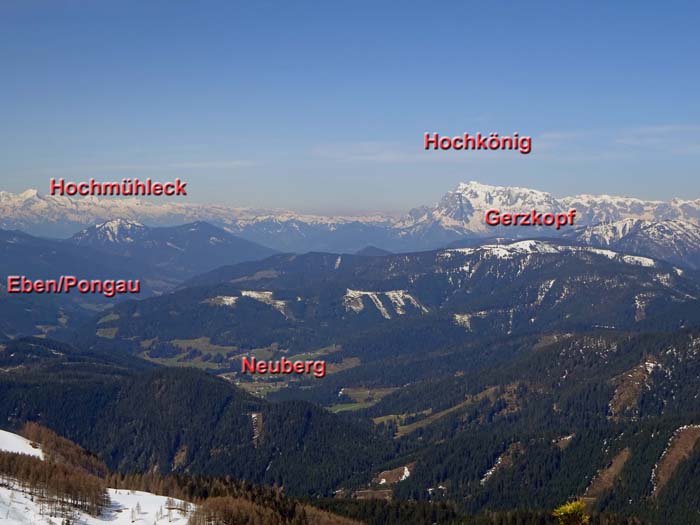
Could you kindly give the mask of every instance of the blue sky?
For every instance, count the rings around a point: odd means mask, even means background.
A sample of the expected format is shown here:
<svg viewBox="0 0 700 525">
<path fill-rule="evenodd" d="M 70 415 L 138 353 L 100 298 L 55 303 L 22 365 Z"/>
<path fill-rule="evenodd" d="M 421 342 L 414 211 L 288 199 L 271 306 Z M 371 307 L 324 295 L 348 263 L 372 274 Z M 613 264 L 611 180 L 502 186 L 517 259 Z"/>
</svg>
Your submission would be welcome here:
<svg viewBox="0 0 700 525">
<path fill-rule="evenodd" d="M 366 1 L 311 2 L 3 0 L 0 4 L 0 108 L 0 189 L 18 191 L 33 186 L 46 194 L 49 178 L 117 180 L 124 177 L 185 178 L 192 201 L 342 213 L 371 210 L 400 211 L 422 203 L 431 203 L 461 181 L 527 186 L 561 194 L 608 193 L 660 199 L 700 197 L 698 170 L 700 158 L 700 9 L 697 2 L 388 2 Z M 423 133 L 454 134 L 482 131 L 533 136 L 533 152 L 527 156 L 512 152 L 424 152 Z"/>
</svg>

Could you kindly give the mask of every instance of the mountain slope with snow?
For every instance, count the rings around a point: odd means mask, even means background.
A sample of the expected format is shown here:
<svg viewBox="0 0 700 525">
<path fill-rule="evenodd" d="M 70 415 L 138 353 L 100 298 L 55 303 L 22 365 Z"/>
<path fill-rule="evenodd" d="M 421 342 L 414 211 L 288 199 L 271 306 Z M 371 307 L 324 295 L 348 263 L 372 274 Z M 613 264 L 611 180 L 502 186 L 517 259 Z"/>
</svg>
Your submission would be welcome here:
<svg viewBox="0 0 700 525">
<path fill-rule="evenodd" d="M 112 525 L 166 525 L 186 525 L 194 506 L 182 501 L 145 492 L 113 489 L 108 489 L 109 504 L 100 516 L 93 516 L 74 508 L 58 511 L 59 506 L 37 496 L 36 492 L 25 483 L 15 479 L 4 478 L 4 482 L 0 484 L 0 519 L 9 525 L 63 525 L 67 517 L 72 523 L 83 525 L 102 525 L 108 523 Z M 0 430 L 0 452 L 24 454 L 44 460 L 44 454 L 40 447 L 20 435 Z"/>
<path fill-rule="evenodd" d="M 29 455 L 43 459 L 43 453 L 40 448 L 24 437 L 0 429 L 0 451 L 23 454 Z"/>
<path fill-rule="evenodd" d="M 691 222 L 680 220 L 649 221 L 629 218 L 617 221 L 579 228 L 566 236 L 588 245 L 608 248 L 630 254 L 644 255 L 692 269 L 700 269 L 700 226 Z"/>
<path fill-rule="evenodd" d="M 103 248 L 122 243 L 132 243 L 144 238 L 148 231 L 148 228 L 138 222 L 120 218 L 104 222 L 83 230 L 75 234 L 70 241 L 77 245 L 87 245 L 92 247 Z"/>
<path fill-rule="evenodd" d="M 67 516 L 50 513 L 46 504 L 18 485 L 9 487 L 0 486 L 0 517 L 6 525 L 63 525 L 65 517 L 70 517 L 71 523 L 79 525 L 186 525 L 191 511 L 179 511 L 177 506 L 184 508 L 184 502 L 146 492 L 108 489 L 110 504 L 101 516 L 96 517 L 77 510 L 70 510 Z"/>
</svg>

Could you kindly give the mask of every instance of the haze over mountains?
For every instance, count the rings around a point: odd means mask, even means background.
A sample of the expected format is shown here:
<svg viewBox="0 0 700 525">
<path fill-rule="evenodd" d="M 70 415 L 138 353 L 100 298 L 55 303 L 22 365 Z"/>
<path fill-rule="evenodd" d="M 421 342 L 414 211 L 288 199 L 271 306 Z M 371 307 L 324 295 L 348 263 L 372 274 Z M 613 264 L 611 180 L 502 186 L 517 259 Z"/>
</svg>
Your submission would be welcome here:
<svg viewBox="0 0 700 525">
<path fill-rule="evenodd" d="M 0 228 L 21 230 L 36 234 L 66 237 L 87 226 L 119 218 L 154 226 L 206 221 L 226 229 L 233 234 L 280 251 L 304 252 L 308 251 L 355 252 L 369 245 L 393 251 L 409 251 L 438 248 L 460 238 L 499 235 L 522 238 L 533 235 L 532 228 L 493 228 L 484 224 L 484 213 L 493 207 L 514 212 L 536 210 L 546 212 L 568 211 L 572 207 L 578 211 L 576 224 L 582 226 L 629 219 L 652 221 L 679 220 L 696 225 L 700 224 L 700 200 L 647 201 L 625 197 L 580 195 L 573 197 L 557 198 L 546 192 L 525 188 L 493 186 L 474 182 L 460 183 L 454 190 L 447 192 L 436 205 L 416 208 L 399 218 L 378 214 L 367 216 L 326 216 L 302 214 L 281 210 L 261 210 L 189 203 L 180 201 L 163 203 L 129 198 L 114 199 L 54 197 L 41 195 L 35 190 L 28 190 L 19 194 L 0 192 Z M 540 234 L 551 235 L 550 230 L 544 229 Z"/>
</svg>

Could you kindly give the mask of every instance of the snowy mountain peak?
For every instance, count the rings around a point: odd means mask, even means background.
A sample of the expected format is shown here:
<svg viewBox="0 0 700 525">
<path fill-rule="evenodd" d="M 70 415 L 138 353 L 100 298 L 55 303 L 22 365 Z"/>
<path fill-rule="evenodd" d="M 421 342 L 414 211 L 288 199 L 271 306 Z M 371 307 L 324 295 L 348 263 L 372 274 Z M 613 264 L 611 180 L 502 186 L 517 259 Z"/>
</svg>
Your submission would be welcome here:
<svg viewBox="0 0 700 525">
<path fill-rule="evenodd" d="M 487 185 L 474 181 L 458 184 L 456 188 L 444 195 L 437 205 L 432 208 L 425 207 L 412 210 L 398 225 L 412 235 L 423 235 L 438 226 L 457 235 L 480 234 L 488 232 L 489 228 L 484 221 L 485 212 L 494 208 L 509 212 L 528 211 L 535 209 L 548 212 L 560 212 L 564 208 L 552 195 L 547 192 L 525 188 Z"/>
<path fill-rule="evenodd" d="M 631 232 L 642 227 L 650 222 L 641 219 L 629 218 L 611 222 L 606 222 L 595 225 L 578 228 L 575 233 L 576 239 L 587 244 L 599 246 L 610 246 Z"/>
<path fill-rule="evenodd" d="M 38 190 L 36 189 L 27 189 L 19 194 L 18 196 L 19 200 L 24 201 L 31 199 L 37 196 L 38 194 Z"/>
<path fill-rule="evenodd" d="M 140 229 L 144 227 L 144 225 L 136 221 L 121 218 L 117 218 L 101 223 L 96 226 L 98 229 L 103 228 L 112 230 L 119 229 Z"/>
<path fill-rule="evenodd" d="M 79 244 L 87 242 L 91 242 L 100 244 L 115 243 L 131 243 L 145 234 L 149 228 L 138 222 L 119 218 L 104 222 L 83 230 L 79 232 L 73 237 L 73 241 Z"/>
<path fill-rule="evenodd" d="M 694 269 L 700 268 L 700 226 L 689 221 L 680 219 L 664 220 L 646 220 L 629 218 L 617 221 L 598 224 L 577 229 L 566 236 L 592 246 L 614 249 L 625 253 L 650 255 L 655 258 Z"/>
<path fill-rule="evenodd" d="M 485 184 L 475 181 L 471 181 L 464 183 L 459 183 L 455 189 L 451 193 L 457 193 L 474 197 L 482 195 L 489 195 L 502 198 L 505 194 L 512 198 L 516 196 L 521 198 L 534 197 L 544 200 L 553 198 L 548 192 L 515 186 L 509 186 L 509 187 Z"/>
<path fill-rule="evenodd" d="M 496 231 L 485 223 L 484 216 L 489 209 L 498 209 L 504 212 L 528 212 L 534 209 L 544 213 L 558 213 L 576 209 L 576 225 L 587 225 L 615 223 L 611 228 L 619 228 L 623 230 L 606 232 L 607 236 L 619 236 L 626 233 L 640 221 L 679 220 L 700 224 L 700 202 L 675 200 L 668 202 L 652 200 L 647 201 L 636 198 L 605 195 L 585 195 L 557 198 L 547 192 L 528 188 L 499 186 L 470 181 L 458 184 L 454 190 L 447 192 L 435 206 L 415 208 L 394 225 L 402 230 L 402 235 L 423 237 L 441 232 L 446 239 L 462 236 L 480 236 L 507 235 L 513 237 L 534 235 L 532 229 L 509 229 L 507 234 L 502 231 Z"/>
</svg>

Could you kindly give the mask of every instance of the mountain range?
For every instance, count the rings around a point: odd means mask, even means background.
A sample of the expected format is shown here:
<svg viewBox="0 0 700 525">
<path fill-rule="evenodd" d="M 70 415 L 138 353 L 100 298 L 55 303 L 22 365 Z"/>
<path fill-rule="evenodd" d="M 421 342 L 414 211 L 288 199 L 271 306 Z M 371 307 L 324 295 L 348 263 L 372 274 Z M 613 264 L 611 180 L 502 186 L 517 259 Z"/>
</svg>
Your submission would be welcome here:
<svg viewBox="0 0 700 525">
<path fill-rule="evenodd" d="M 474 182 L 467 182 L 446 193 L 436 205 L 416 208 L 399 217 L 378 214 L 363 216 L 326 216 L 303 214 L 282 210 L 264 210 L 184 203 L 160 203 L 132 198 L 115 199 L 54 197 L 41 195 L 35 189 L 16 194 L 0 192 L 0 228 L 21 230 L 41 235 L 68 236 L 87 226 L 119 218 L 155 226 L 173 225 L 187 222 L 206 221 L 223 228 L 235 235 L 281 251 L 305 251 L 356 252 L 369 244 L 393 251 L 408 251 L 437 248 L 464 237 L 485 237 L 500 235 L 523 237 L 533 236 L 529 228 L 514 231 L 486 226 L 483 219 L 487 209 L 496 208 L 512 212 L 536 210 L 549 213 L 577 209 L 577 226 L 584 226 L 629 219 L 652 221 L 680 220 L 696 225 L 700 224 L 700 199 L 691 200 L 649 201 L 626 197 L 584 195 L 558 198 L 546 192 L 526 188 L 494 186 Z"/>
<path fill-rule="evenodd" d="M 587 245 L 613 249 L 625 253 L 643 255 L 673 263 L 685 267 L 696 269 L 700 269 L 700 228 L 696 223 L 676 219 L 656 221 L 629 218 L 579 228 L 564 235 Z"/>
<path fill-rule="evenodd" d="M 75 291 L 68 294 L 8 294 L 6 276 L 25 276 L 30 279 L 59 279 L 63 276 L 78 276 L 82 279 L 131 279 L 141 281 L 140 299 L 171 290 L 186 279 L 223 265 L 267 257 L 277 252 L 252 242 L 238 238 L 220 228 L 201 222 L 172 227 L 153 228 L 131 221 L 117 219 L 86 228 L 65 241 L 37 237 L 18 231 L 0 230 L 0 274 L 4 275 L 0 287 L 0 340 L 24 334 L 49 334 L 54 335 L 118 301 L 119 297 L 108 299 L 99 294 L 80 294 Z"/>
<path fill-rule="evenodd" d="M 148 267 L 173 281 L 178 281 L 223 265 L 268 257 L 276 252 L 259 244 L 237 237 L 222 229 L 205 222 L 197 222 L 171 227 L 147 227 L 140 223 L 124 219 L 114 219 L 82 230 L 71 237 L 67 242 L 78 247 L 85 247 L 132 260 L 136 264 Z"/>
<path fill-rule="evenodd" d="M 679 327 L 695 318 L 691 312 L 700 300 L 700 288 L 696 274 L 649 258 L 622 254 L 610 250 L 546 241 L 527 240 L 507 244 L 374 257 L 316 253 L 300 255 L 281 254 L 263 260 L 222 267 L 183 283 L 176 292 L 155 298 L 121 303 L 83 327 L 83 343 L 90 347 L 127 349 L 157 363 L 198 365 L 221 373 L 241 371 L 240 358 L 250 355 L 276 359 L 314 352 L 338 365 L 329 374 L 361 366 L 366 379 L 375 368 L 366 364 L 392 355 L 393 360 L 413 351 L 417 342 L 425 352 L 439 344 L 460 344 L 486 337 L 504 337 L 543 332 L 598 329 L 639 330 L 648 325 L 661 326 L 672 323 Z M 383 376 L 407 373 L 400 366 L 380 371 Z M 416 339 L 403 345 L 394 343 L 412 335 Z M 324 389 L 336 381 L 330 377 L 323 381 Z M 382 332 L 380 348 L 372 341 Z"/>
<path fill-rule="evenodd" d="M 504 228 L 493 228 L 484 223 L 484 214 L 490 209 L 498 209 L 504 212 L 528 212 L 533 209 L 544 212 L 565 212 L 572 208 L 577 210 L 576 225 L 590 225 L 632 218 L 637 219 L 657 220 L 680 219 L 700 225 L 700 199 L 692 200 L 675 199 L 669 202 L 657 201 L 648 201 L 632 198 L 603 195 L 586 195 L 558 198 L 546 192 L 526 188 L 494 186 L 473 182 L 460 183 L 453 191 L 447 192 L 435 206 L 415 208 L 393 225 L 406 235 L 419 236 L 428 235 L 435 230 L 440 230 L 445 235 L 453 234 L 457 236 L 491 236 L 508 230 Z M 532 232 L 515 232 L 522 236 L 531 236 Z"/>
</svg>

